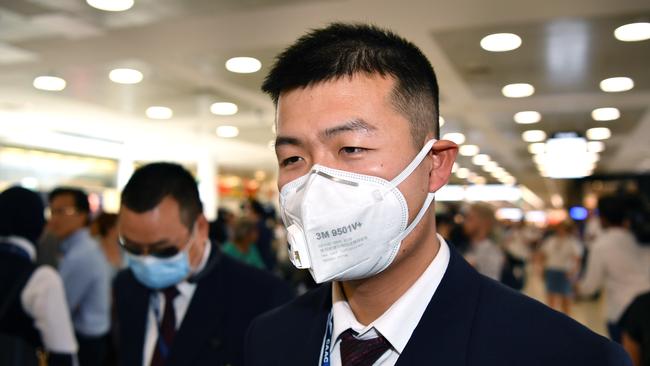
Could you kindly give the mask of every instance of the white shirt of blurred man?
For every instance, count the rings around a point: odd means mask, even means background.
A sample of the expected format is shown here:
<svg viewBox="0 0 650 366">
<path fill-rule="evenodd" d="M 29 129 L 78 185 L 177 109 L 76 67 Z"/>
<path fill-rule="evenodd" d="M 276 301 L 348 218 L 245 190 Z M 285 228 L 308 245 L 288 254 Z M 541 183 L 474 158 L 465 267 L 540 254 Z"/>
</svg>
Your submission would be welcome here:
<svg viewBox="0 0 650 366">
<path fill-rule="evenodd" d="M 464 220 L 463 228 L 470 241 L 470 246 L 468 250 L 465 254 L 465 258 L 479 273 L 498 281 L 501 279 L 501 274 L 504 263 L 504 256 L 503 252 L 491 238 L 496 222 L 494 211 L 488 204 L 478 203 L 470 206 Z"/>
</svg>

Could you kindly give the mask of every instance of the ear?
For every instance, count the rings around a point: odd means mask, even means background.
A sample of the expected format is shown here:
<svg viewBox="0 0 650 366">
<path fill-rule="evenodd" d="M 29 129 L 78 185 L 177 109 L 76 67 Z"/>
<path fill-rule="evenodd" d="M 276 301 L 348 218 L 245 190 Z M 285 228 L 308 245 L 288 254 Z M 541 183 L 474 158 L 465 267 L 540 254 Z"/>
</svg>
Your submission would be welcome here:
<svg viewBox="0 0 650 366">
<path fill-rule="evenodd" d="M 435 192 L 448 182 L 451 173 L 452 167 L 458 152 L 458 146 L 453 142 L 446 140 L 438 140 L 433 146 L 431 151 L 433 162 L 429 176 L 429 192 Z"/>
<path fill-rule="evenodd" d="M 209 235 L 209 223 L 203 213 L 201 213 L 197 218 L 197 234 L 202 238 L 207 238 Z"/>
</svg>

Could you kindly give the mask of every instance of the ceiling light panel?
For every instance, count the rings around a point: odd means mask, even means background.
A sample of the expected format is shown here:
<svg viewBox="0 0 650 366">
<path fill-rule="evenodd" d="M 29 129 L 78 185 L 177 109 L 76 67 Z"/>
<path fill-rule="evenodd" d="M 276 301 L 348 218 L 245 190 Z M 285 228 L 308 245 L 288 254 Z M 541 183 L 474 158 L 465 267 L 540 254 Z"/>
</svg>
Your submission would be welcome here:
<svg viewBox="0 0 650 366">
<path fill-rule="evenodd" d="M 514 121 L 519 124 L 533 124 L 539 122 L 541 119 L 541 115 L 539 112 L 535 111 L 523 111 L 516 113 L 514 116 Z"/>
<path fill-rule="evenodd" d="M 466 145 L 461 145 L 459 148 L 459 154 L 463 156 L 473 156 L 479 153 L 480 148 L 476 145 L 468 144 Z"/>
<path fill-rule="evenodd" d="M 603 108 L 599 108 L 595 109 L 591 112 L 591 117 L 596 121 L 610 121 L 615 120 L 620 118 L 620 112 L 617 108 L 611 107 L 607 107 Z"/>
<path fill-rule="evenodd" d="M 532 84 L 524 83 L 517 83 L 513 84 L 508 84 L 502 88 L 502 93 L 505 97 L 512 98 L 521 98 L 530 96 L 534 94 L 535 90 Z"/>
<path fill-rule="evenodd" d="M 650 39 L 650 22 L 639 22 L 635 23 L 631 23 L 623 25 L 617 28 L 614 32 L 615 38 L 621 41 L 627 42 L 631 42 L 642 41 Z"/>
<path fill-rule="evenodd" d="M 228 59 L 225 65 L 227 70 L 236 73 L 252 73 L 256 72 L 260 70 L 262 65 L 258 59 L 251 57 L 236 57 Z"/>
<path fill-rule="evenodd" d="M 520 47 L 522 43 L 521 39 L 518 35 L 511 33 L 494 33 L 496 34 L 491 34 L 481 39 L 480 44 L 481 48 L 487 51 L 494 52 L 504 52 L 514 50 Z"/>
<path fill-rule="evenodd" d="M 600 82 L 600 87 L 602 91 L 607 92 L 622 92 L 630 90 L 634 87 L 634 82 L 631 78 L 627 77 L 613 77 L 605 79 Z"/>
<path fill-rule="evenodd" d="M 529 142 L 540 142 L 545 140 L 546 138 L 546 134 L 544 131 L 540 130 L 529 130 L 522 133 L 522 137 L 524 141 Z"/>
</svg>

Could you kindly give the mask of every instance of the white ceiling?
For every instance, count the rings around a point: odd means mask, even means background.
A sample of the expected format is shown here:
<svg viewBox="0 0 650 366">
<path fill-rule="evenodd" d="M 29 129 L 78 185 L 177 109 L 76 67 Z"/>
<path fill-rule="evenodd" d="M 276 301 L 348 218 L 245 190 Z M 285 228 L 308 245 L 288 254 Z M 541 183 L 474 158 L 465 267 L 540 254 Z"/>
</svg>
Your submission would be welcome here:
<svg viewBox="0 0 650 366">
<path fill-rule="evenodd" d="M 634 172 L 650 168 L 650 71 L 650 40 L 627 45 L 612 38 L 614 27 L 639 19 L 650 20 L 650 3 L 646 0 L 574 0 L 570 1 L 472 0 L 441 1 L 339 0 L 138 0 L 130 11 L 112 14 L 88 7 L 83 0 L 1 0 L 0 5 L 0 136 L 15 128 L 47 128 L 122 141 L 156 141 L 165 156 L 183 155 L 181 150 L 200 144 L 225 166 L 274 169 L 274 157 L 267 145 L 272 138 L 273 105 L 258 88 L 275 55 L 307 30 L 335 21 L 371 22 L 392 29 L 417 44 L 430 59 L 438 74 L 442 97 L 441 112 L 448 122 L 442 132 L 461 131 L 528 187 L 547 198 L 564 184 L 539 177 L 519 133 L 525 128 L 512 122 L 512 115 L 519 110 L 538 110 L 545 116 L 538 126 L 548 133 L 570 130 L 584 132 L 585 128 L 609 124 L 614 134 L 596 172 Z M 523 36 L 522 48 L 502 54 L 490 54 L 479 48 L 480 38 L 489 33 L 511 31 Z M 234 56 L 253 56 L 261 60 L 264 68 L 258 73 L 246 75 L 233 74 L 224 69 L 225 60 Z M 144 72 L 145 80 L 139 85 L 116 85 L 107 79 L 108 70 L 120 66 L 136 67 Z M 608 95 L 597 88 L 602 77 L 630 75 L 638 85 L 631 91 Z M 46 73 L 54 73 L 68 80 L 68 87 L 60 93 L 37 91 L 31 85 L 34 76 Z M 533 97 L 507 100 L 498 93 L 505 83 L 515 82 L 532 82 L 539 90 Z M 604 106 L 617 106 L 622 112 L 621 120 L 605 123 L 590 120 L 590 110 Z M 240 113 L 232 117 L 216 117 L 207 111 L 213 101 L 231 101 L 240 105 Z M 168 121 L 154 121 L 144 118 L 144 110 L 151 105 L 166 105 L 174 109 L 174 118 Z M 214 136 L 215 127 L 226 124 L 237 125 L 241 131 L 239 138 L 227 141 Z M 27 122 L 13 118 L 17 113 L 37 115 L 39 120 Z M 460 159 L 463 166 L 473 167 L 469 161 Z"/>
</svg>

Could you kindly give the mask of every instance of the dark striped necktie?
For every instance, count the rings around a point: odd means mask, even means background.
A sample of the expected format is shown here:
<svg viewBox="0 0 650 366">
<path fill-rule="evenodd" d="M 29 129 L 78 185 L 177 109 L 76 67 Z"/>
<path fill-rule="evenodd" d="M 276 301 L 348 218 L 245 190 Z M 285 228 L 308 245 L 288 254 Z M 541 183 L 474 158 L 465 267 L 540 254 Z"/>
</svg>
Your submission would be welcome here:
<svg viewBox="0 0 650 366">
<path fill-rule="evenodd" d="M 371 366 L 390 348 L 390 344 L 383 336 L 379 335 L 379 337 L 366 340 L 362 340 L 355 338 L 355 332 L 348 328 L 341 336 L 340 352 L 341 354 L 342 366 Z"/>
<path fill-rule="evenodd" d="M 163 314 L 159 329 L 160 334 L 156 344 L 155 350 L 151 362 L 150 366 L 163 366 L 168 358 L 176 331 L 176 321 L 173 300 L 178 296 L 179 292 L 175 286 L 166 288 L 162 291 L 165 299 L 165 302 Z"/>
</svg>

